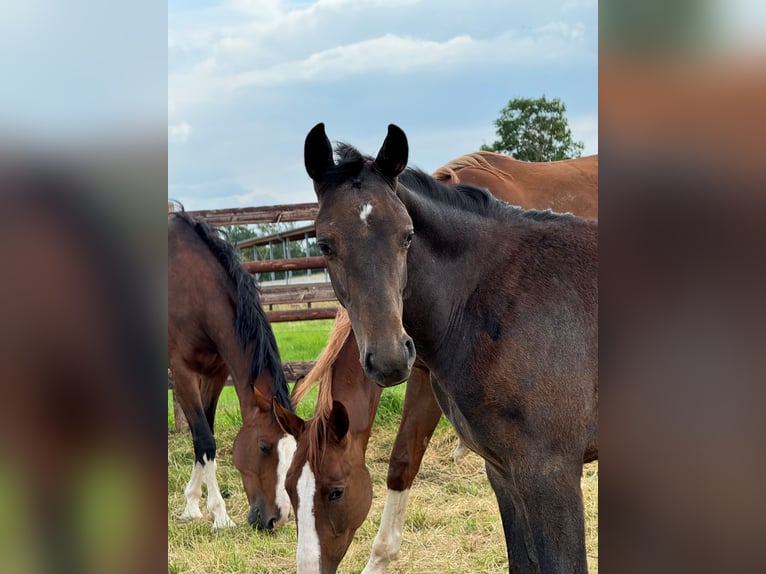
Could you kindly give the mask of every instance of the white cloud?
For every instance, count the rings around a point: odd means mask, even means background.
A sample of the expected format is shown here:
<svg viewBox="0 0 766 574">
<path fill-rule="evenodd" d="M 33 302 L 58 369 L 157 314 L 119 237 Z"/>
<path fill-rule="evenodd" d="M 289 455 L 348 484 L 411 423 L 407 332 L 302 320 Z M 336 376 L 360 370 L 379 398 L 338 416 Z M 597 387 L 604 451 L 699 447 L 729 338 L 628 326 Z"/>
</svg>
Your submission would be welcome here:
<svg viewBox="0 0 766 574">
<path fill-rule="evenodd" d="M 475 42 L 467 36 L 459 36 L 444 42 L 438 42 L 399 37 L 389 34 L 381 37 L 341 46 L 315 53 L 302 60 L 289 62 L 265 69 L 258 69 L 241 73 L 227 79 L 226 84 L 231 90 L 247 86 L 273 86 L 290 82 L 312 80 L 320 77 L 324 81 L 329 81 L 344 77 L 373 71 L 377 74 L 388 73 L 404 73 L 448 61 L 454 63 L 465 58 L 469 52 L 475 49 Z"/>
<path fill-rule="evenodd" d="M 405 74 L 417 71 L 438 72 L 447 68 L 454 71 L 473 62 L 485 65 L 489 62 L 506 66 L 529 67 L 543 62 L 568 61 L 582 54 L 584 25 L 554 22 L 525 32 L 507 32 L 486 40 L 460 35 L 441 41 L 388 34 L 381 36 L 317 51 L 301 59 L 295 59 L 265 66 L 249 65 L 246 61 L 234 66 L 230 56 L 239 49 L 249 45 L 246 40 L 225 37 L 218 43 L 215 55 L 202 59 L 188 74 L 170 74 L 168 86 L 172 114 L 182 108 L 213 101 L 228 93 L 244 88 L 269 88 L 288 84 L 320 80 L 327 82 L 362 74 Z"/>
<path fill-rule="evenodd" d="M 178 143 L 182 144 L 187 142 L 190 136 L 192 129 L 190 125 L 186 122 L 175 125 L 168 125 L 168 139 L 170 143 Z"/>
</svg>

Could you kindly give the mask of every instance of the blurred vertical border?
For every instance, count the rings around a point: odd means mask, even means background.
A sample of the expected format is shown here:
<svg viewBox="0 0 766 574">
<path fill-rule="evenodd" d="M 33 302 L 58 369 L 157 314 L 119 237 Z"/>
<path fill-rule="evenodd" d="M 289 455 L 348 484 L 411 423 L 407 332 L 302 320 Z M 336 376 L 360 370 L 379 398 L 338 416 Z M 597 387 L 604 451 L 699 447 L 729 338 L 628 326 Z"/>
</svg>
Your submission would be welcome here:
<svg viewBox="0 0 766 574">
<path fill-rule="evenodd" d="M 710 0 L 642 1 L 610 0 L 599 3 L 600 247 L 600 381 L 600 571 L 605 572 L 766 572 L 766 498 L 763 487 L 766 483 L 766 334 L 766 265 L 764 233 L 766 210 L 766 29 L 766 6 L 763 2 Z"/>
<path fill-rule="evenodd" d="M 167 5 L 145 0 L 129 2 L 95 1 L 12 0 L 3 3 L 0 25 L 0 353 L 0 551 L 3 571 L 17 573 L 166 572 L 166 400 L 165 379 L 167 132 Z"/>
</svg>

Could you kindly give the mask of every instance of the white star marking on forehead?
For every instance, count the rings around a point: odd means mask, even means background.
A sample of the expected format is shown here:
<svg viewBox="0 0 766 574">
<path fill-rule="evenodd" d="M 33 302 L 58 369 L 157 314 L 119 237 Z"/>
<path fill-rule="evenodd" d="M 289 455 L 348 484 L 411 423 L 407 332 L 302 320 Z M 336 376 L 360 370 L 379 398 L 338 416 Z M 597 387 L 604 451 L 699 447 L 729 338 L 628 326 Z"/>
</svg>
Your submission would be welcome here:
<svg viewBox="0 0 766 574">
<path fill-rule="evenodd" d="M 363 223 L 368 224 L 367 220 L 372 210 L 372 205 L 369 203 L 365 203 L 362 207 L 360 213 L 360 219 L 361 219 Z"/>
</svg>

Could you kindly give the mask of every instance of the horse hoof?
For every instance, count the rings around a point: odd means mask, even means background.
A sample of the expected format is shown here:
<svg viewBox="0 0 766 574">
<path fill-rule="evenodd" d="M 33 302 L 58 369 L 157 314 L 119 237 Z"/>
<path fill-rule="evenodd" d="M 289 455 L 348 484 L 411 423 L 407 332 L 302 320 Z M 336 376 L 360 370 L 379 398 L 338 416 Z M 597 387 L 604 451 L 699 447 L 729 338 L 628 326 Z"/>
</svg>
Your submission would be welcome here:
<svg viewBox="0 0 766 574">
<path fill-rule="evenodd" d="M 201 519 L 203 516 L 202 512 L 198 509 L 195 511 L 186 509 L 179 519 L 182 522 L 189 522 L 194 520 Z"/>
<path fill-rule="evenodd" d="M 212 529 L 213 532 L 236 527 L 236 524 L 227 516 L 220 520 L 215 520 Z"/>
</svg>

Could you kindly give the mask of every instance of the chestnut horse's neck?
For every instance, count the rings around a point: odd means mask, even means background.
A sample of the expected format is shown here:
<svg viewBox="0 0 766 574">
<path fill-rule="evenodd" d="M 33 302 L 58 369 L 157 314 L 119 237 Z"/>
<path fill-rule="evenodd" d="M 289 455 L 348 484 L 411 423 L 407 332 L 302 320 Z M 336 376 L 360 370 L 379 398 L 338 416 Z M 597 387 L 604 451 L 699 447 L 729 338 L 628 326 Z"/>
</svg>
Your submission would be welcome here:
<svg viewBox="0 0 766 574">
<path fill-rule="evenodd" d="M 359 360 L 359 353 L 356 338 L 351 330 L 337 358 L 332 379 L 332 398 L 343 403 L 349 414 L 349 433 L 363 441 L 362 447 L 365 448 L 371 431 L 381 394 L 381 389 L 365 376 Z"/>
</svg>

